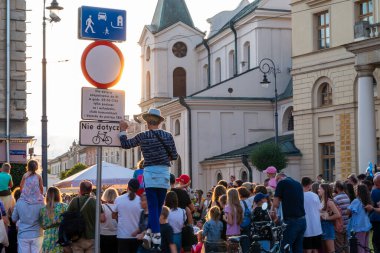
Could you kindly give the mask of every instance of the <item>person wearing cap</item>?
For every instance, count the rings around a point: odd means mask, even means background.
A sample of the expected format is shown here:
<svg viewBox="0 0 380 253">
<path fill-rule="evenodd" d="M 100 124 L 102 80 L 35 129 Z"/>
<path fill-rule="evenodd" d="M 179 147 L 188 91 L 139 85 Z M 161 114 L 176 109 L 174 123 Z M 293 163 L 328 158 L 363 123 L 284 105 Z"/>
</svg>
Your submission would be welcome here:
<svg viewBox="0 0 380 253">
<path fill-rule="evenodd" d="M 147 124 L 148 130 L 137 134 L 135 137 L 128 139 L 126 131 L 128 128 L 128 123 L 124 121 L 119 122 L 120 131 L 119 136 L 122 148 L 128 149 L 140 146 L 144 159 L 144 170 L 143 174 L 146 194 L 148 203 L 149 216 L 148 217 L 149 223 L 147 232 L 144 241 L 146 245 L 150 245 L 151 242 L 156 245 L 160 245 L 161 241 L 160 226 L 159 219 L 165 199 L 166 193 L 170 186 L 169 182 L 170 178 L 169 168 L 171 160 L 176 160 L 178 156 L 173 137 L 170 133 L 159 129 L 159 124 L 164 120 L 159 109 L 152 108 L 148 110 L 148 112 L 143 114 L 142 117 Z"/>
<path fill-rule="evenodd" d="M 191 178 L 187 174 L 183 174 L 175 180 L 179 184 L 177 188 L 180 188 L 185 190 L 189 195 L 190 199 L 194 199 L 194 194 L 191 188 L 190 189 Z"/>
<path fill-rule="evenodd" d="M 277 169 L 273 166 L 268 166 L 270 167 L 266 167 L 268 168 L 262 172 L 266 173 L 269 179 L 268 183 L 268 187 L 269 187 L 275 190 L 277 185 L 276 179 Z"/>
<path fill-rule="evenodd" d="M 132 178 L 128 183 L 128 190 L 127 194 L 121 195 L 115 199 L 115 211 L 113 214 L 113 218 L 117 218 L 118 223 L 117 226 L 118 252 L 128 252 L 133 253 L 137 252 L 139 244 L 137 239 L 134 235 L 134 233 L 139 227 L 139 223 L 141 211 L 140 198 L 136 193 L 141 185 L 137 179 Z"/>
<path fill-rule="evenodd" d="M 255 222 L 270 222 L 271 220 L 269 215 L 268 210 L 263 210 L 262 206 L 263 206 L 264 203 L 267 203 L 269 195 L 260 192 L 255 195 L 254 199 L 255 207 L 252 213 L 252 221 L 251 238 L 255 235 L 259 235 L 259 241 L 258 241 L 263 249 L 269 251 L 270 249 L 270 241 L 272 240 L 271 235 L 270 233 L 262 233 L 262 226 L 256 225 L 255 226 Z"/>
</svg>

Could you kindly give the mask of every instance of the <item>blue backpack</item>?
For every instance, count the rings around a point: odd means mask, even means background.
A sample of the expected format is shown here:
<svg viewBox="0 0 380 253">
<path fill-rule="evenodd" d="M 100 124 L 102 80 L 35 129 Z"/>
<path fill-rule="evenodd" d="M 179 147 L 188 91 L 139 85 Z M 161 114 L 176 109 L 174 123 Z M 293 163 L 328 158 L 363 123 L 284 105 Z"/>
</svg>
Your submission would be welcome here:
<svg viewBox="0 0 380 253">
<path fill-rule="evenodd" d="M 241 228 L 244 229 L 248 228 L 250 226 L 251 222 L 251 213 L 248 207 L 248 206 L 245 201 L 242 201 L 244 205 L 245 209 L 244 207 L 244 214 L 242 223 L 240 225 Z"/>
</svg>

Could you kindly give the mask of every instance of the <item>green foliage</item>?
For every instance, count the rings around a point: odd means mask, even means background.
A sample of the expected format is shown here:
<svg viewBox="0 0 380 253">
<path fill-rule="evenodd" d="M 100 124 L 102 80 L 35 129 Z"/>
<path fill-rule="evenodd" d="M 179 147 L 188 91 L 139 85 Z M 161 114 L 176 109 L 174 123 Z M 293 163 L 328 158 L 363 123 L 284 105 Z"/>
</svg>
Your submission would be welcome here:
<svg viewBox="0 0 380 253">
<path fill-rule="evenodd" d="M 87 168 L 87 166 L 81 163 L 77 163 L 77 164 L 72 167 L 72 168 L 65 172 L 61 172 L 60 179 L 62 180 L 75 174 Z"/>
<path fill-rule="evenodd" d="M 14 184 L 13 189 L 19 186 L 22 178 L 24 174 L 26 171 L 26 164 L 23 164 L 11 163 L 11 169 L 10 173 L 12 177 L 13 183 Z M 1 166 L 3 164 L 0 164 L 0 168 Z"/>
<path fill-rule="evenodd" d="M 66 171 L 61 171 L 60 174 L 59 178 L 62 180 L 66 178 L 65 175 L 66 175 Z"/>
<path fill-rule="evenodd" d="M 281 152 L 281 150 L 275 143 L 271 142 L 269 143 L 264 143 L 257 146 L 252 152 L 250 157 L 253 165 L 257 168 L 260 172 L 266 169 L 267 167 L 272 166 L 276 167 L 278 172 L 285 168 L 287 164 L 287 160 L 285 154 Z"/>
</svg>

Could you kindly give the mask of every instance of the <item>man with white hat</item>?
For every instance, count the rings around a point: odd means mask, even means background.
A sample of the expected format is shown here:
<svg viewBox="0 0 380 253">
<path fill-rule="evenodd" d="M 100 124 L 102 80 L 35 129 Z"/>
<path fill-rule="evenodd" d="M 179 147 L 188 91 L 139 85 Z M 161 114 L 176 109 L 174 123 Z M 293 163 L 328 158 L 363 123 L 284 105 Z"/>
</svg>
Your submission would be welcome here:
<svg viewBox="0 0 380 253">
<path fill-rule="evenodd" d="M 178 155 L 176 149 L 173 137 L 170 133 L 159 129 L 159 124 L 164 121 L 164 120 L 159 109 L 152 108 L 147 111 L 149 112 L 143 114 L 142 117 L 146 122 L 148 127 L 148 131 L 142 132 L 130 139 L 127 138 L 126 130 L 128 129 L 128 124 L 124 121 L 120 122 L 120 132 L 119 136 L 122 148 L 129 149 L 140 145 L 144 160 L 144 172 L 143 174 L 149 213 L 148 218 L 148 231 L 144 238 L 144 247 L 149 248 L 152 242 L 155 245 L 160 245 L 161 241 L 160 226 L 159 219 L 166 195 L 167 189 L 170 189 L 170 174 L 169 169 L 171 160 L 176 160 Z"/>
</svg>

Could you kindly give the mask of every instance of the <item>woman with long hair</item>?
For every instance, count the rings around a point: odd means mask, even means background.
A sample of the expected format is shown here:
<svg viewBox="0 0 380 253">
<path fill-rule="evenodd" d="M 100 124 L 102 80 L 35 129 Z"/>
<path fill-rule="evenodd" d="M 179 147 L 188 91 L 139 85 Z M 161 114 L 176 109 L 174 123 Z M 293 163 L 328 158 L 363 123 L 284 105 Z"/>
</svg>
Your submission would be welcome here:
<svg viewBox="0 0 380 253">
<path fill-rule="evenodd" d="M 227 223 L 227 227 L 226 234 L 227 238 L 229 236 L 240 235 L 240 225 L 243 219 L 243 210 L 240 203 L 239 198 L 238 191 L 234 188 L 232 188 L 227 191 L 227 204 L 224 209 L 225 216 L 224 218 Z"/>
<path fill-rule="evenodd" d="M 345 192 L 348 196 L 350 200 L 351 203 L 354 199 L 355 201 L 356 196 L 354 188 L 354 185 L 348 182 L 345 182 L 344 185 L 344 190 Z"/>
<path fill-rule="evenodd" d="M 367 186 L 363 184 L 359 184 L 357 187 L 357 196 L 355 200 L 353 200 L 347 211 L 351 218 L 349 224 L 349 230 L 355 232 L 359 244 L 357 248 L 357 253 L 364 253 L 367 251 L 364 249 L 369 247 L 369 232 L 372 226 L 369 219 L 368 214 L 364 208 L 366 206 L 371 204 L 371 199 L 369 191 Z"/>
<path fill-rule="evenodd" d="M 321 199 L 321 209 L 320 213 L 322 230 L 322 240 L 325 253 L 331 253 L 335 252 L 334 240 L 335 240 L 334 220 L 335 220 L 341 217 L 341 215 L 338 209 L 332 199 L 332 189 L 328 183 L 322 183 L 319 187 L 318 193 Z"/>
<path fill-rule="evenodd" d="M 217 185 L 214 190 L 212 195 L 211 204 L 210 202 L 209 208 L 213 207 L 214 206 L 219 206 L 217 207 L 221 208 L 221 206 L 219 202 L 219 197 L 225 194 L 226 194 L 226 188 L 222 185 Z"/>
<path fill-rule="evenodd" d="M 114 201 L 118 197 L 118 193 L 115 188 L 109 187 L 111 188 L 106 189 L 103 194 L 101 199 L 103 203 L 102 206 L 103 214 L 102 212 L 102 217 L 100 225 L 100 244 L 101 252 L 117 253 L 118 249 L 117 244 L 117 221 L 112 218 L 112 214 L 115 210 L 115 206 Z"/>
<path fill-rule="evenodd" d="M 178 207 L 178 198 L 176 193 L 172 191 L 171 191 L 167 193 L 165 201 L 165 206 L 167 206 L 170 210 L 170 212 L 168 218 L 168 222 L 171 227 L 172 227 L 173 231 L 173 241 L 176 246 L 177 250 L 178 253 L 182 252 L 181 251 L 182 241 L 182 234 L 181 236 L 182 229 L 186 221 L 186 210 L 183 209 Z"/>
<path fill-rule="evenodd" d="M 132 234 L 138 228 L 139 224 L 140 212 L 141 214 L 140 197 L 136 193 L 140 186 L 138 179 L 131 179 L 128 183 L 128 190 L 127 194 L 122 195 L 116 198 L 115 203 L 115 211 L 112 215 L 113 218 L 118 220 L 117 228 L 118 250 L 119 253 L 128 252 L 132 253 L 136 253 L 139 245 L 137 238 Z"/>
<path fill-rule="evenodd" d="M 68 205 L 62 202 L 61 193 L 59 189 L 55 187 L 50 187 L 47 191 L 45 200 L 46 204 L 40 211 L 40 224 L 44 231 L 44 237 L 42 249 L 42 252 L 47 253 L 59 253 L 64 252 L 62 247 L 56 243 L 58 240 L 58 229 L 60 224 L 62 220 L 61 214 L 67 210 Z"/>
</svg>

